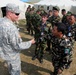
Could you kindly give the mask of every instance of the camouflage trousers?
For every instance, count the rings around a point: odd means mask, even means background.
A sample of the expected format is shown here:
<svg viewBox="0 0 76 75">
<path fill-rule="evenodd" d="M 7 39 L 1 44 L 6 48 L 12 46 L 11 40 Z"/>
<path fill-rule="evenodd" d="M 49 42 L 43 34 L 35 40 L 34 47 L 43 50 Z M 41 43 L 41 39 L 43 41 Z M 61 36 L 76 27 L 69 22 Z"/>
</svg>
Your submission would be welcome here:
<svg viewBox="0 0 76 75">
<path fill-rule="evenodd" d="M 54 67 L 54 74 L 57 75 L 62 73 L 64 69 L 68 69 L 72 61 L 70 56 L 68 56 L 69 58 L 64 57 L 63 59 L 63 56 L 55 57 L 57 56 L 52 56 L 52 63 Z M 59 70 L 61 70 L 61 73 L 59 73 Z"/>
<path fill-rule="evenodd" d="M 36 43 L 35 54 L 36 57 L 41 61 L 42 60 L 44 55 L 44 51 L 45 51 L 47 47 L 47 43 L 46 42 L 42 42 L 40 43 Z"/>
<path fill-rule="evenodd" d="M 21 63 L 20 59 L 16 59 L 18 60 L 15 60 L 11 61 L 13 60 L 9 61 L 6 60 L 6 62 L 8 69 L 10 75 L 20 75 L 21 71 Z"/>
</svg>

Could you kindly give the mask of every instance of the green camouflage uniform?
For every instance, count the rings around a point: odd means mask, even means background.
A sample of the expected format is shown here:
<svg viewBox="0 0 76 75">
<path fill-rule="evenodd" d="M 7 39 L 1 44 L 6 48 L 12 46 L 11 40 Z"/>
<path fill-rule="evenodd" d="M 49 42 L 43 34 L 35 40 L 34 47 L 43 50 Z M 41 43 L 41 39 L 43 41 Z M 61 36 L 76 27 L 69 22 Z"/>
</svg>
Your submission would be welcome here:
<svg viewBox="0 0 76 75">
<path fill-rule="evenodd" d="M 58 73 L 59 68 L 62 72 L 65 68 L 66 70 L 70 65 L 72 61 L 72 50 L 73 46 L 71 41 L 64 35 L 63 38 L 60 39 L 54 36 L 51 36 L 52 50 L 52 63 L 54 67 L 54 75 L 61 75 L 59 74 Z"/>
<path fill-rule="evenodd" d="M 61 21 L 61 19 L 59 15 L 58 16 L 54 16 L 54 15 L 50 17 L 48 21 L 52 24 L 52 26 L 56 23 Z M 52 10 L 58 11 L 59 13 L 60 8 L 58 6 L 54 6 Z"/>
<path fill-rule="evenodd" d="M 63 15 L 62 19 L 62 23 L 66 24 L 67 22 L 66 15 Z"/>
<path fill-rule="evenodd" d="M 34 37 L 37 38 L 38 38 L 38 34 L 39 30 L 38 28 L 40 24 L 41 18 L 41 16 L 39 14 L 35 13 L 34 12 L 31 16 L 31 22 L 35 33 Z"/>
<path fill-rule="evenodd" d="M 26 11 L 25 15 L 26 17 L 26 27 L 29 34 L 30 32 L 30 25 L 31 27 L 30 22 L 30 11 Z"/>
<path fill-rule="evenodd" d="M 32 7 L 30 12 L 30 16 L 29 21 L 30 19 L 30 25 L 29 30 L 30 28 L 30 34 L 33 35 L 34 33 L 34 27 L 32 22 L 34 21 L 32 18 L 32 17 L 35 12 L 34 7 Z"/>
<path fill-rule="evenodd" d="M 73 42 L 71 43 L 74 43 L 76 39 L 76 23 L 75 23 L 72 25 L 69 24 L 67 27 L 67 34 L 68 38 Z"/>
<path fill-rule="evenodd" d="M 39 36 L 40 37 L 36 38 L 36 43 L 37 41 L 35 51 L 35 56 L 34 57 L 38 58 L 41 64 L 43 60 L 44 50 L 46 50 L 47 46 L 47 40 L 49 39 L 48 36 L 50 34 L 51 30 L 51 24 L 47 22 L 43 25 L 42 21 L 39 27 L 39 33 L 38 31 Z"/>
<path fill-rule="evenodd" d="M 48 21 L 52 24 L 53 27 L 54 23 L 60 22 L 61 21 L 60 16 L 55 17 L 57 16 L 51 16 Z"/>
</svg>

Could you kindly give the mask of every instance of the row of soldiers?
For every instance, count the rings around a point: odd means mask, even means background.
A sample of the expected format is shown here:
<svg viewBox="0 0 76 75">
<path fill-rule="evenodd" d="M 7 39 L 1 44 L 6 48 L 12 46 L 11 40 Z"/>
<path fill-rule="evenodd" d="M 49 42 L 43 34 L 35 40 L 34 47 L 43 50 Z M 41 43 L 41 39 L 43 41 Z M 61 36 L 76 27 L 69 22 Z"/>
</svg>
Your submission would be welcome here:
<svg viewBox="0 0 76 75">
<path fill-rule="evenodd" d="M 65 15 L 66 10 L 65 12 L 65 9 L 62 10 L 63 18 L 61 19 L 59 15 L 59 9 L 60 11 L 59 7 L 55 6 L 55 8 L 54 6 L 52 10 L 52 14 L 51 16 L 47 14 L 44 10 L 40 10 L 40 9 L 35 12 L 34 13 L 34 9 L 33 7 L 30 11 L 28 7 L 27 11 L 28 10 L 26 13 L 27 29 L 30 34 L 30 30 L 32 35 L 34 30 L 34 37 L 36 41 L 36 45 L 34 57 L 33 55 L 32 60 L 35 60 L 37 58 L 41 64 L 43 61 L 44 51 L 47 50 L 51 53 L 52 63 L 54 67 L 54 70 L 53 75 L 60 75 L 64 69 L 68 69 L 72 61 L 72 56 L 74 43 L 76 39 L 76 20 L 75 15 L 70 12 L 67 12 Z"/>
</svg>

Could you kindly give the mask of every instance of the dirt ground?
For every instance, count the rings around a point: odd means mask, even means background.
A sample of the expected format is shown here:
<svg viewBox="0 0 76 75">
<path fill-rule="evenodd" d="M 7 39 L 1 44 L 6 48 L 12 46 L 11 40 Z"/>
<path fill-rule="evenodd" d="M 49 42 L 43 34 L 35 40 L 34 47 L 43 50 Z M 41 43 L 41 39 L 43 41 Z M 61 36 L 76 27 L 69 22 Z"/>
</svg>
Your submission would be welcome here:
<svg viewBox="0 0 76 75">
<path fill-rule="evenodd" d="M 51 75 L 51 74 L 53 71 L 53 67 L 51 61 L 51 56 L 47 51 L 44 55 L 43 63 L 42 64 L 40 63 L 39 62 L 37 59 L 33 61 L 32 58 L 33 54 L 34 56 L 35 45 L 32 45 L 29 49 L 21 51 L 20 55 L 21 57 L 21 69 L 22 67 L 21 75 Z M 64 69 L 63 75 L 76 75 L 76 44 L 75 42 L 73 57 L 73 61 L 69 69 L 65 70 Z M 33 38 L 33 36 L 29 35 L 26 30 L 25 25 L 19 25 L 20 29 L 20 34 L 23 40 L 23 41 L 27 41 Z M 9 75 L 8 72 L 7 66 L 4 65 L 4 60 L 0 59 L 0 75 Z"/>
</svg>

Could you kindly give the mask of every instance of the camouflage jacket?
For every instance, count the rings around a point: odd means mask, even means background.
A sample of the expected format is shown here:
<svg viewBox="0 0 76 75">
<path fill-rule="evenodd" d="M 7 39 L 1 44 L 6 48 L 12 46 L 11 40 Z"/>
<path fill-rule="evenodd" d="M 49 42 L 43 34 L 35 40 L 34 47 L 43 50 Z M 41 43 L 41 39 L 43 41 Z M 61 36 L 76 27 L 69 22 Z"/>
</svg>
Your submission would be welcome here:
<svg viewBox="0 0 76 75">
<path fill-rule="evenodd" d="M 72 24 L 74 25 L 67 25 L 67 35 L 69 39 L 73 42 L 76 40 L 76 23 Z"/>
<path fill-rule="evenodd" d="M 35 28 L 39 26 L 40 25 L 41 17 L 39 14 L 35 13 L 34 12 L 31 16 L 31 22 L 32 24 Z"/>
<path fill-rule="evenodd" d="M 39 27 L 39 31 L 38 34 L 40 31 L 40 37 L 43 37 L 47 39 L 48 35 L 50 34 L 52 29 L 52 25 L 48 22 L 44 23 L 41 22 Z"/>
<path fill-rule="evenodd" d="M 30 21 L 30 12 L 27 11 L 25 14 L 26 20 L 28 24 Z"/>
<path fill-rule="evenodd" d="M 73 46 L 72 48 L 72 43 L 64 34 L 63 38 L 60 39 L 54 36 L 51 36 L 52 49 L 52 55 L 56 58 L 65 58 L 68 54 L 70 57 L 71 53 Z"/>
<path fill-rule="evenodd" d="M 17 61 L 18 60 L 17 64 L 18 63 L 20 62 L 19 59 L 20 61 L 20 56 L 19 55 L 21 50 L 23 50 L 29 48 L 31 46 L 31 42 L 30 41 L 26 42 L 22 42 L 22 40 L 19 34 L 19 32 L 17 28 L 13 22 L 9 19 L 7 17 L 3 17 L 5 18 L 0 19 L 0 57 L 1 57 L 6 60 L 11 61 Z"/>
<path fill-rule="evenodd" d="M 62 18 L 62 23 L 66 24 L 67 23 L 67 19 L 65 14 Z"/>
<path fill-rule="evenodd" d="M 52 24 L 53 27 L 54 23 L 60 22 L 61 21 L 60 16 L 54 17 L 56 16 L 51 16 L 48 21 Z"/>
</svg>

